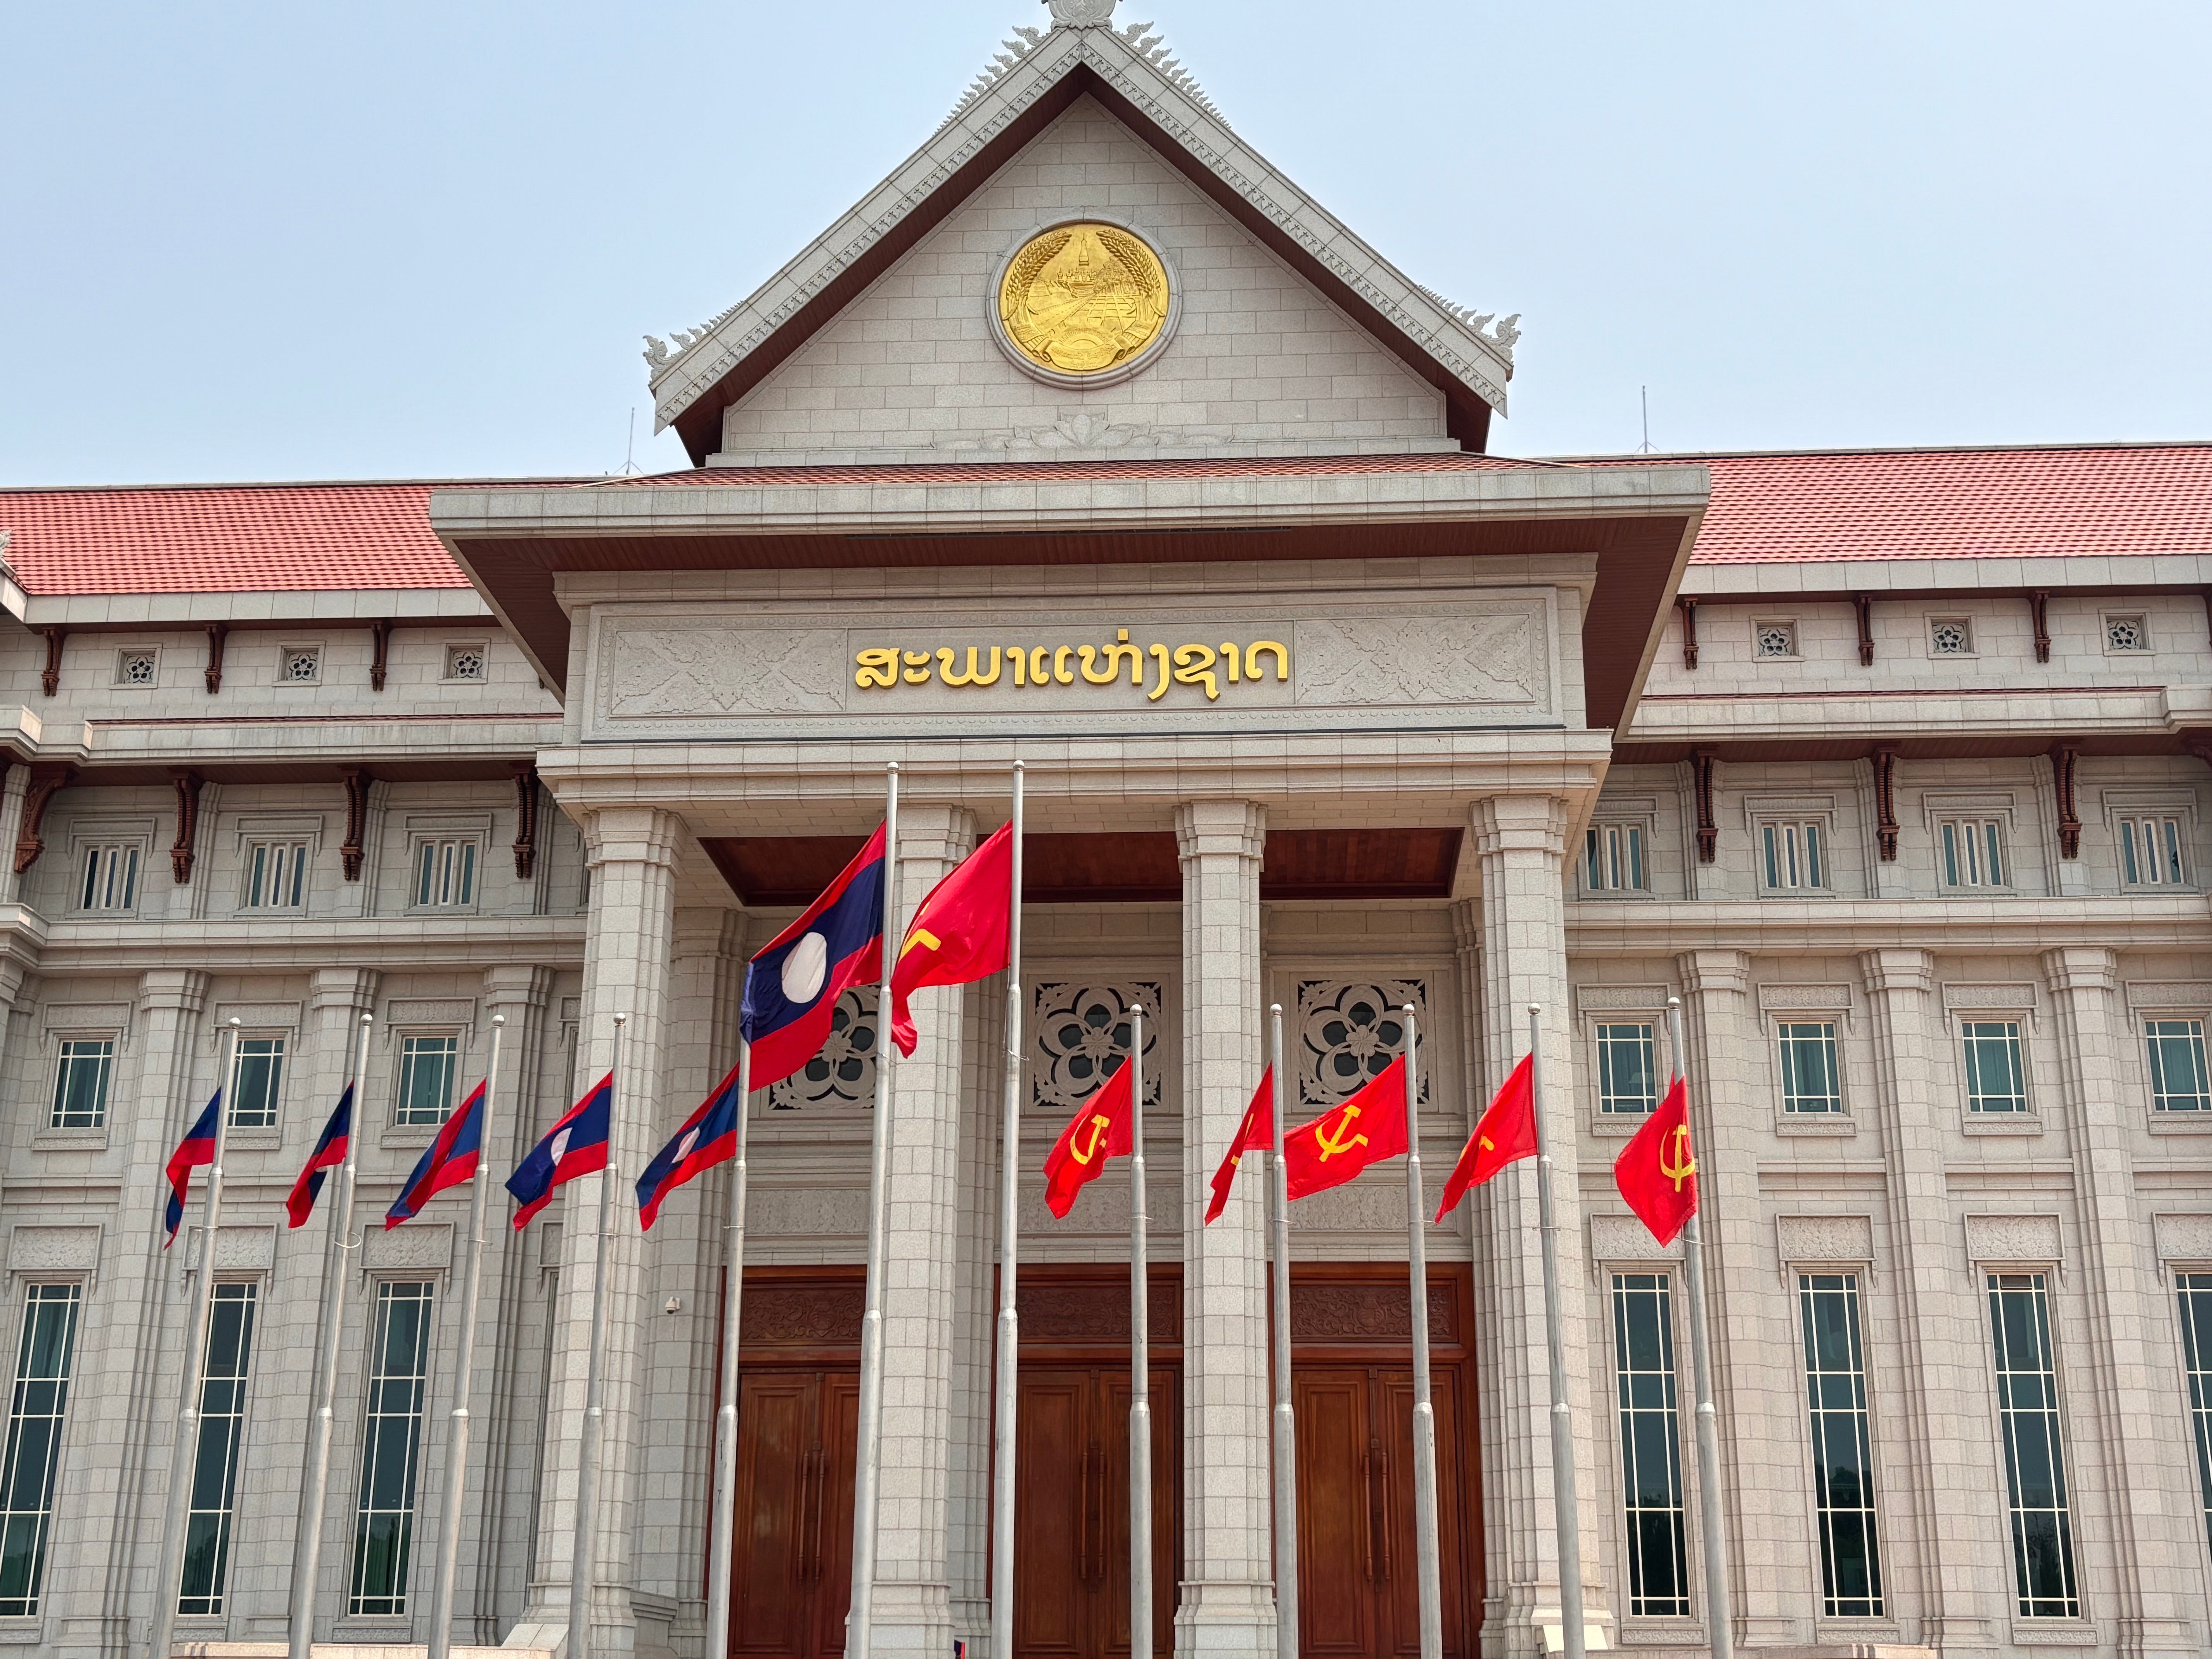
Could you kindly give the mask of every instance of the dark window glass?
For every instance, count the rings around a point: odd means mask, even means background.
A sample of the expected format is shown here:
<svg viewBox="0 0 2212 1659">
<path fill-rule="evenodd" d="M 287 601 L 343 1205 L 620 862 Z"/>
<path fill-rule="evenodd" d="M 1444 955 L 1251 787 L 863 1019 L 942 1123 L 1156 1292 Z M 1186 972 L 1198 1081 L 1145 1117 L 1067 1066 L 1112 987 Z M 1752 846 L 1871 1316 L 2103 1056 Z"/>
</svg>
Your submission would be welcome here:
<svg viewBox="0 0 2212 1659">
<path fill-rule="evenodd" d="M 196 1462 L 194 1466 L 179 1612 L 186 1614 L 222 1614 L 233 1539 L 233 1522 L 257 1304 L 257 1287 L 250 1283 L 216 1285 L 207 1337 Z"/>
<path fill-rule="evenodd" d="M 1800 1275 L 1798 1282 L 1815 1482 L 1814 1498 L 1821 1553 L 1825 1613 L 1831 1618 L 1880 1618 L 1884 1613 L 1870 1443 L 1870 1428 L 1859 1316 L 1859 1294 L 1856 1274 Z"/>
<path fill-rule="evenodd" d="M 2183 1273 L 2177 1278 L 2197 1468 L 2208 1532 L 2212 1538 L 2212 1273 Z"/>
<path fill-rule="evenodd" d="M 76 1285 L 33 1285 L 27 1286 L 4 1451 L 0 1460 L 0 1616 L 28 1617 L 39 1613 L 61 1438 L 74 1358 L 74 1342 L 82 1291 Z"/>
<path fill-rule="evenodd" d="M 370 1324 L 369 1371 L 349 1612 L 357 1615 L 401 1615 L 406 1612 L 422 1425 L 429 1351 L 432 1287 L 428 1283 L 380 1284 Z"/>
<path fill-rule="evenodd" d="M 1678 1402 L 1671 1329 L 1670 1280 L 1666 1274 L 1633 1273 L 1613 1276 L 1613 1310 L 1630 1583 L 1628 1613 L 1632 1616 L 1681 1616 L 1691 1613 L 1686 1564 L 1686 1531 L 1680 1451 Z"/>
<path fill-rule="evenodd" d="M 1987 1280 L 2007 1475 L 2018 1612 L 2021 1617 L 2075 1619 L 2081 1617 L 2045 1276 L 2036 1274 L 1990 1274 Z"/>
</svg>

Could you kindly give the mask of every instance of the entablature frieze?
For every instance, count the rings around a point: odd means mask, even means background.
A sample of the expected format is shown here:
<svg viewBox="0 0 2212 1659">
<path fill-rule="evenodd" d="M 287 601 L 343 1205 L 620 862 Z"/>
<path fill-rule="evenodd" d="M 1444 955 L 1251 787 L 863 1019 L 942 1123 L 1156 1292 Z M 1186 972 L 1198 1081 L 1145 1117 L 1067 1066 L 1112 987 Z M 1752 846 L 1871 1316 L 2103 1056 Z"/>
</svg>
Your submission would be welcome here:
<svg viewBox="0 0 2212 1659">
<path fill-rule="evenodd" d="M 1683 936 L 1694 936 L 1702 946 L 1771 956 L 1833 957 L 1876 949 L 2035 955 L 2053 946 L 2200 951 L 2212 949 L 2212 913 L 2199 893 L 2171 897 L 2039 898 L 2004 903 L 1934 898 L 1784 902 L 1772 900 L 1614 902 L 1584 901 L 1566 906 L 1566 929 L 1570 955 L 1674 954 Z"/>
<path fill-rule="evenodd" d="M 434 922 L 419 916 L 334 919 L 273 927 L 264 921 L 210 920 L 46 923 L 43 939 L 33 945 L 30 930 L 16 939 L 6 907 L 0 907 L 0 952 L 29 945 L 27 964 L 41 973 L 135 973 L 167 968 L 185 958 L 211 973 L 317 971 L 341 960 L 385 970 L 458 969 L 474 970 L 509 963 L 573 969 L 583 966 L 587 922 L 584 916 L 468 917 Z"/>
</svg>

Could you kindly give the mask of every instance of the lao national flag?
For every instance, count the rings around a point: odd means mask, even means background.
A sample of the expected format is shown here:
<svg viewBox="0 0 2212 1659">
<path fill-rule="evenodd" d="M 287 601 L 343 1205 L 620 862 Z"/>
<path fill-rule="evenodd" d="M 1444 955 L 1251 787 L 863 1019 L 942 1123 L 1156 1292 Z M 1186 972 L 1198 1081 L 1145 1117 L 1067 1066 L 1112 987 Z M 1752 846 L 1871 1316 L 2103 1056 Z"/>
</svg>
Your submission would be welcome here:
<svg viewBox="0 0 2212 1659">
<path fill-rule="evenodd" d="M 173 1243 L 186 1207 L 191 1170 L 214 1164 L 218 1118 L 222 1107 L 222 1093 L 219 1089 L 176 1148 L 167 1164 L 166 1170 L 172 1191 L 165 1212 L 165 1249 Z"/>
<path fill-rule="evenodd" d="M 485 1085 L 480 1083 L 455 1113 L 452 1114 L 414 1169 L 386 1215 L 385 1226 L 388 1231 L 414 1217 L 424 1203 L 440 1191 L 467 1182 L 475 1175 L 480 1158 Z"/>
<path fill-rule="evenodd" d="M 734 1157 L 738 1114 L 743 1103 L 738 1097 L 738 1072 L 734 1068 L 683 1125 L 667 1145 L 654 1157 L 636 1184 L 642 1228 L 651 1230 L 663 1200 L 699 1173 Z"/>
<path fill-rule="evenodd" d="M 354 1095 L 354 1086 L 349 1081 L 285 1203 L 289 1228 L 297 1229 L 308 1220 L 330 1170 L 343 1163 L 348 1154 Z"/>
<path fill-rule="evenodd" d="M 505 1182 L 507 1188 L 521 1206 L 512 1224 L 519 1231 L 550 1202 L 556 1187 L 586 1174 L 604 1170 L 607 1161 L 613 1089 L 611 1072 L 556 1123 Z"/>
<path fill-rule="evenodd" d="M 752 1048 L 753 1085 L 763 1089 L 795 1073 L 818 1053 L 827 1039 L 836 1001 L 846 988 L 880 980 L 885 866 L 884 828 L 880 826 L 855 858 L 801 916 L 754 957 L 747 969 L 740 1028 Z"/>
</svg>

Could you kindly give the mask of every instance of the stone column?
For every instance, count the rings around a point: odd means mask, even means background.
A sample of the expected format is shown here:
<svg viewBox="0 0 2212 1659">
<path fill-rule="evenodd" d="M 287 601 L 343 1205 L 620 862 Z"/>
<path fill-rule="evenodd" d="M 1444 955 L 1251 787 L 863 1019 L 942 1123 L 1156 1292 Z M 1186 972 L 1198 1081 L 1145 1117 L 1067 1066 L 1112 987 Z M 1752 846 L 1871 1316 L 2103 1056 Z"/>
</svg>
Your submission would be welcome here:
<svg viewBox="0 0 2212 1659">
<path fill-rule="evenodd" d="M 1904 1441 L 1903 1455 L 1882 1458 L 1880 1468 L 1909 1469 L 1909 1502 L 1881 1504 L 1882 1543 L 1893 1600 L 1900 1564 L 1917 1565 L 1922 1613 L 1917 1632 L 1905 1620 L 1905 1640 L 1941 1649 L 1983 1649 L 1997 1644 L 1996 1615 L 2009 1604 L 2010 1569 L 1994 1527 L 1959 1525 L 1954 1517 L 1987 1515 L 2000 1492 L 1985 1441 L 1962 1428 L 1990 1420 L 1987 1313 L 1962 1268 L 1945 1176 L 1944 1115 L 1956 1107 L 1937 1097 L 1943 1027 L 1933 1004 L 1933 957 L 1918 950 L 1875 950 L 1862 954 L 1860 964 L 1872 1012 L 1882 1147 L 1887 1164 L 1889 1234 L 1895 1271 L 1887 1276 L 1902 1360 L 1900 1384 L 1909 1403 L 1903 1424 L 1874 1424 L 1877 1448 L 1893 1436 Z"/>
<path fill-rule="evenodd" d="M 2081 1260 L 2078 1284 L 2093 1335 L 2085 1352 L 2059 1355 L 2063 1374 L 2089 1389 L 2076 1393 L 2069 1421 L 2075 1447 L 2094 1438 L 2102 1454 L 2108 1515 L 2102 1528 L 2075 1519 L 2077 1551 L 2100 1531 L 2108 1538 L 2115 1570 L 2117 1650 L 2124 1656 L 2196 1651 L 2195 1618 L 2202 1610 L 2203 1509 L 2178 1444 L 2176 1404 L 2186 1395 L 2171 1333 L 2173 1309 L 2155 1261 L 2143 1249 L 2148 1231 L 2138 1214 L 2130 1142 L 2145 1106 L 2121 1080 L 2136 1074 L 2127 1052 L 2134 1039 L 2118 1006 L 2115 954 L 2104 948 L 2063 948 L 2045 952 L 2043 967 L 2052 999 L 2061 1054 L 2061 1093 L 2072 1164 Z"/>
<path fill-rule="evenodd" d="M 960 1174 L 958 1164 L 965 1028 L 962 988 L 935 988 L 912 999 L 919 1044 L 914 1056 L 896 1062 L 884 1234 L 884 1340 L 879 1493 L 872 1639 L 874 1654 L 944 1656 L 953 1640 L 948 1530 Z M 963 807 L 916 804 L 902 808 L 899 824 L 897 914 L 909 918 L 927 892 L 975 847 L 975 817 Z"/>
<path fill-rule="evenodd" d="M 1185 1575 L 1176 1620 L 1176 1656 L 1272 1655 L 1276 1639 L 1272 1577 L 1268 1326 L 1265 1202 L 1260 1182 L 1237 1182 L 1223 1218 L 1209 1229 L 1201 1224 L 1212 1165 L 1234 1134 L 1265 1064 L 1259 888 L 1267 817 L 1260 804 L 1235 799 L 1186 801 L 1176 808 L 1176 823 L 1183 884 L 1183 1128 Z"/>
<path fill-rule="evenodd" d="M 78 1370 L 70 1403 L 72 1501 L 58 1503 L 47 1568 L 54 1653 L 90 1659 L 124 1652 L 133 1638 L 143 1643 L 151 1613 L 176 1407 L 182 1380 L 184 1230 L 175 1250 L 164 1254 L 159 1217 L 167 1156 L 200 1105 L 194 1049 L 210 977 L 197 969 L 164 969 L 142 975 L 128 1058 L 112 1094 L 107 1164 L 119 1174 L 116 1206 L 102 1244 L 100 1277 L 88 1286 L 77 1337 Z"/>
<path fill-rule="evenodd" d="M 1739 951 L 1694 951 L 1678 957 L 1698 1179 L 1723 1492 L 1730 1547 L 1729 1591 L 1737 1643 L 1745 1648 L 1811 1643 L 1820 1605 L 1818 1564 L 1804 1524 L 1812 1504 L 1801 1427 L 1802 1378 L 1777 1364 L 1800 1364 L 1794 1289 L 1775 1275 L 1772 1231 L 1759 1194 L 1759 1170 L 1773 1111 L 1761 1025 L 1751 999 L 1750 957 Z M 1682 1449 L 1686 1476 L 1695 1469 L 1694 1439 L 1686 1411 Z M 1679 1356 L 1679 1382 L 1688 1401 L 1692 1364 L 1686 1351 Z"/>
<path fill-rule="evenodd" d="M 625 1655 L 635 1650 L 633 1549 L 642 1403 L 638 1359 L 644 1340 L 642 1252 L 630 1187 L 654 1150 L 667 1120 L 663 1106 L 676 860 L 684 830 L 680 818 L 662 809 L 624 806 L 594 809 L 583 825 L 593 883 L 574 1093 L 607 1073 L 613 1059 L 616 1013 L 629 1013 L 612 1139 L 617 1186 L 612 1196 L 601 1368 L 604 1413 L 592 1647 L 595 1656 Z M 519 1644 L 550 1646 L 565 1638 L 579 1493 L 579 1456 L 585 1407 L 597 1217 L 604 1176 L 592 1174 L 566 1186 L 556 1207 L 563 1227 L 553 1364 L 544 1426 L 546 1455 L 538 1518 L 538 1575 L 522 1624 L 508 1638 Z"/>
<path fill-rule="evenodd" d="M 987 1650 L 990 1622 L 988 1565 L 994 1419 L 998 1183 L 1002 1133 L 1006 1000 L 1001 981 L 993 980 L 971 988 L 965 1006 L 969 1061 L 961 1176 L 959 1267 L 954 1294 L 955 1345 L 952 1375 L 952 1436 L 948 1496 L 949 1565 L 955 1634 L 979 1652 Z"/>
<path fill-rule="evenodd" d="M 1554 1159 L 1553 1194 L 1569 1402 L 1574 1422 L 1586 1623 L 1602 1626 L 1611 1622 L 1602 1569 L 1602 1540 L 1613 1535 L 1597 1505 L 1596 1449 L 1609 1443 L 1611 1422 L 1595 1410 L 1591 1378 L 1605 1364 L 1594 1345 L 1580 1192 L 1564 910 L 1564 841 L 1568 805 L 1554 796 L 1498 795 L 1474 803 L 1470 816 L 1481 867 L 1482 1069 L 1476 1092 L 1486 1099 L 1528 1050 L 1528 1005 L 1541 1005 L 1543 1138 Z M 1486 1367 L 1484 1497 L 1490 1566 L 1484 1644 L 1490 1654 L 1516 1659 L 1540 1651 L 1540 1615 L 1556 1625 L 1560 1600 L 1550 1444 L 1550 1390 L 1535 1162 L 1524 1160 L 1476 1191 L 1474 1225 L 1484 1284 Z"/>
</svg>

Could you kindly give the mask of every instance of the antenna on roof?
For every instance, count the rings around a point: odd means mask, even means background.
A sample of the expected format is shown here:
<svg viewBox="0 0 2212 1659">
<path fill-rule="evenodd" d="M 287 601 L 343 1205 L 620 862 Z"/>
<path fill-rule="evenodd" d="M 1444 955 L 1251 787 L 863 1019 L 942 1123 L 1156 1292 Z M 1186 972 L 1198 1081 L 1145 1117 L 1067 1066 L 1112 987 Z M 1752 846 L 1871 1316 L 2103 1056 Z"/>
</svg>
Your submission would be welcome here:
<svg viewBox="0 0 2212 1659">
<path fill-rule="evenodd" d="M 637 470 L 634 463 L 635 407 L 632 405 L 629 417 L 629 434 L 626 447 L 625 463 L 622 474 L 626 477 L 636 475 Z"/>
<path fill-rule="evenodd" d="M 1643 436 L 1638 453 L 1650 453 L 1655 452 L 1650 437 L 1648 391 L 1648 386 L 1639 387 L 1642 407 L 1642 426 Z"/>
</svg>

